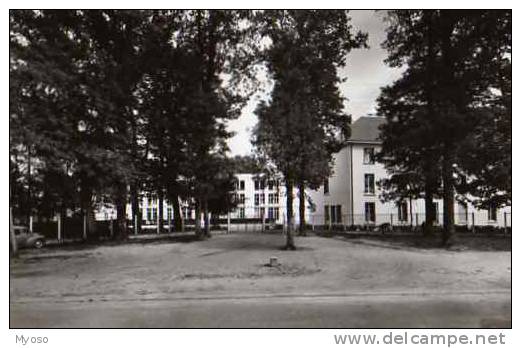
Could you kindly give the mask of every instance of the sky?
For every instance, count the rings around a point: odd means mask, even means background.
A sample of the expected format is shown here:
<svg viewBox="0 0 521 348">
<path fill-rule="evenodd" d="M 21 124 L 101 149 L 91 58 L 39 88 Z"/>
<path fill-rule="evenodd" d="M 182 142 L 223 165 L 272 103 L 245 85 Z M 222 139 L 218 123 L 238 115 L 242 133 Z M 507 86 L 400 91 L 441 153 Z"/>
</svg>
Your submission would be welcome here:
<svg viewBox="0 0 521 348">
<path fill-rule="evenodd" d="M 345 111 L 351 115 L 353 121 L 360 117 L 376 113 L 376 99 L 380 92 L 380 88 L 389 84 L 401 76 L 401 70 L 389 67 L 383 62 L 387 55 L 386 51 L 380 47 L 385 38 L 385 24 L 383 20 L 384 13 L 376 13 L 370 10 L 350 10 L 352 29 L 359 30 L 369 33 L 368 44 L 370 49 L 362 49 L 354 50 L 347 56 L 347 65 L 339 73 L 341 77 L 347 77 L 347 81 L 340 85 L 341 94 L 347 99 Z M 252 153 L 251 132 L 258 120 L 253 112 L 259 98 L 263 97 L 262 93 L 253 97 L 245 107 L 240 117 L 228 123 L 228 129 L 236 134 L 227 141 L 232 155 L 246 155 Z"/>
</svg>

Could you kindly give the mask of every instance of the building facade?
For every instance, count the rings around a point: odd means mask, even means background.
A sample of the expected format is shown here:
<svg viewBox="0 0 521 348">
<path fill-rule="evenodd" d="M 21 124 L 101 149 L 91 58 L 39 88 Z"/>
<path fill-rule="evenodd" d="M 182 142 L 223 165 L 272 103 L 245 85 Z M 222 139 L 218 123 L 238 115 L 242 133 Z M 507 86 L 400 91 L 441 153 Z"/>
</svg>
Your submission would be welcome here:
<svg viewBox="0 0 521 348">
<path fill-rule="evenodd" d="M 234 220 L 241 219 L 265 219 L 272 223 L 279 224 L 285 224 L 286 218 L 286 190 L 280 178 L 269 178 L 262 175 L 250 173 L 239 173 L 235 175 L 236 179 L 236 185 L 234 194 L 238 205 L 236 209 L 230 213 L 230 218 Z M 158 200 L 156 195 L 146 193 L 143 196 L 140 202 L 141 215 L 144 226 L 156 226 L 158 218 Z M 115 219 L 117 215 L 114 207 L 109 204 L 99 204 L 96 213 L 96 220 L 108 220 Z M 180 202 L 182 216 L 184 220 L 195 220 L 195 210 L 186 202 Z M 174 216 L 171 203 L 166 200 L 163 203 L 163 220 L 168 227 L 168 221 L 173 221 Z M 297 198 L 297 190 L 293 191 L 294 203 L 293 209 L 295 218 L 295 223 L 299 225 L 299 202 Z M 132 212 L 131 205 L 127 203 L 127 219 L 132 220 Z M 310 212 L 308 199 L 306 201 L 306 216 Z M 221 218 L 227 218 L 227 216 L 221 216 Z"/>
<path fill-rule="evenodd" d="M 382 164 L 375 161 L 374 156 L 381 148 L 381 142 L 379 138 L 379 126 L 385 122 L 385 118 L 377 117 L 361 117 L 351 125 L 351 136 L 347 146 L 334 156 L 335 161 L 332 175 L 319 190 L 308 192 L 316 209 L 310 217 L 310 222 L 314 224 L 371 225 L 379 225 L 385 223 L 389 223 L 393 225 L 421 225 L 425 220 L 425 205 L 423 199 L 409 200 L 405 202 L 381 202 L 380 197 L 381 192 L 377 184 L 380 180 L 388 177 L 388 173 Z M 475 208 L 470 204 L 465 205 L 455 201 L 455 224 L 460 225 L 491 225 L 500 227 L 511 226 L 511 206 L 499 209 L 480 210 Z M 437 212 L 436 219 L 437 224 L 442 224 L 443 204 L 441 198 L 434 201 Z"/>
</svg>

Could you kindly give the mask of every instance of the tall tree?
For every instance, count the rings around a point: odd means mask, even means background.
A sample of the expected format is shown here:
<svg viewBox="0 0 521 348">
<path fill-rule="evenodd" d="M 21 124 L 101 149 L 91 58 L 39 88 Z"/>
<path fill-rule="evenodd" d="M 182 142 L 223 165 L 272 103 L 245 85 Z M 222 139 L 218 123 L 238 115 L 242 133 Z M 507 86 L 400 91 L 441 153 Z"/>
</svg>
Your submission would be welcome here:
<svg viewBox="0 0 521 348">
<path fill-rule="evenodd" d="M 14 151 L 29 146 L 32 163 L 39 163 L 46 192 L 52 197 L 63 196 L 58 201 L 55 208 L 62 213 L 66 207 L 65 193 L 62 186 L 48 186 L 53 182 L 52 178 L 65 178 L 74 196 L 79 192 L 79 204 L 89 221 L 88 226 L 90 232 L 94 231 L 93 197 L 108 191 L 114 197 L 118 212 L 117 235 L 125 236 L 126 230 L 125 225 L 126 189 L 133 172 L 130 149 L 130 125 L 133 117 L 132 110 L 135 101 L 133 91 L 139 78 L 139 51 L 142 33 L 147 22 L 145 12 L 105 11 L 11 11 L 11 45 L 12 49 L 11 72 L 13 78 L 12 99 L 17 104 L 10 113 L 14 132 L 10 148 Z M 32 139 L 30 145 L 26 139 Z"/>
<path fill-rule="evenodd" d="M 293 190 L 297 185 L 303 193 L 305 187 L 317 187 L 330 173 L 333 153 L 341 149 L 349 135 L 349 116 L 343 112 L 343 100 L 337 86 L 341 82 L 336 69 L 345 65 L 347 55 L 352 49 L 364 46 L 367 36 L 359 32 L 353 35 L 348 11 L 296 11 L 276 10 L 259 13 L 258 20 L 261 25 L 261 33 L 271 41 L 271 45 L 264 51 L 264 59 L 269 73 L 274 81 L 274 85 L 270 100 L 261 102 L 256 111 L 259 121 L 255 131 L 255 141 L 258 151 L 271 159 L 284 178 L 286 189 L 286 218 L 287 224 L 286 249 L 295 249 L 293 237 Z M 305 226 L 303 207 L 304 195 L 300 194 L 301 202 L 301 227 Z"/>
<path fill-rule="evenodd" d="M 394 175 L 406 176 L 410 173 L 418 173 L 411 185 L 390 185 L 405 194 L 410 193 L 410 188 L 423 190 L 426 203 L 427 225 L 430 225 L 431 204 L 433 189 L 440 181 L 444 212 L 444 225 L 443 244 L 450 245 L 454 231 L 454 202 L 457 188 L 464 188 L 455 179 L 458 171 L 473 176 L 477 169 L 468 166 L 466 171 L 461 168 L 468 155 L 470 140 L 480 136 L 483 128 L 478 125 L 483 122 L 484 110 L 490 110 L 489 96 L 492 88 L 497 86 L 497 62 L 503 60 L 509 51 L 510 11 L 412 10 L 408 11 L 390 11 L 388 17 L 390 23 L 384 45 L 389 51 L 388 63 L 395 67 L 403 66 L 407 68 L 402 78 L 383 90 L 379 100 L 379 110 L 387 119 L 387 123 L 383 128 L 383 150 L 379 157 Z M 457 192 L 463 195 L 470 191 Z M 404 182 L 396 179 L 394 183 Z"/>
<path fill-rule="evenodd" d="M 196 230 L 200 236 L 209 236 L 208 216 L 209 210 L 208 202 L 211 196 L 212 178 L 206 174 L 213 171 L 213 159 L 222 156 L 227 149 L 225 141 L 230 135 L 226 128 L 226 122 L 237 117 L 254 89 L 254 78 L 253 64 L 255 60 L 256 41 L 252 39 L 252 22 L 248 21 L 249 13 L 244 11 L 183 11 L 182 25 L 176 33 L 176 44 L 191 59 L 187 62 L 191 65 L 190 84 L 183 87 L 183 102 L 181 112 L 189 124 L 189 130 L 186 137 L 186 156 L 187 162 L 183 175 L 190 195 L 194 197 L 196 216 Z M 201 232 L 200 219 L 201 213 L 205 218 L 205 230 Z"/>
</svg>

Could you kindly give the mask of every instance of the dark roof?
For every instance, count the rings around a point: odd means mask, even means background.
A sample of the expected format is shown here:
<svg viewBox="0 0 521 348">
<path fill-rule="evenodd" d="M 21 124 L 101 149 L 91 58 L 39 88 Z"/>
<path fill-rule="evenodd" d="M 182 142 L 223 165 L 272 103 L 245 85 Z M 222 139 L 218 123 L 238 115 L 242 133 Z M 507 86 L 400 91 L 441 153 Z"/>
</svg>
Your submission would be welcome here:
<svg viewBox="0 0 521 348">
<path fill-rule="evenodd" d="M 364 116 L 356 120 L 351 126 L 351 137 L 349 138 L 349 142 L 380 142 L 379 137 L 380 129 L 379 131 L 379 126 L 385 122 L 385 118 L 381 117 L 373 116 Z"/>
</svg>

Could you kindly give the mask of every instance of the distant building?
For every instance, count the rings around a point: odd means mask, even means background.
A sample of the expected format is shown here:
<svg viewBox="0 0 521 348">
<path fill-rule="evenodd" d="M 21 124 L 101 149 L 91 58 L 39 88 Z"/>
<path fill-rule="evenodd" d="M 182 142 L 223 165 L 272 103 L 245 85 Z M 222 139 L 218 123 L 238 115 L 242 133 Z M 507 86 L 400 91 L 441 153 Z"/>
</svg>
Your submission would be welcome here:
<svg viewBox="0 0 521 348">
<path fill-rule="evenodd" d="M 238 207 L 230 213 L 230 219 L 261 219 L 263 217 L 271 222 L 279 224 L 283 224 L 286 219 L 286 191 L 285 187 L 279 178 L 269 178 L 261 174 L 245 173 L 237 173 L 236 176 L 235 198 L 238 203 Z M 158 217 L 158 200 L 156 195 L 148 193 L 142 197 L 140 204 L 141 216 L 144 225 L 155 225 Z M 110 204 L 100 204 L 96 212 L 96 220 L 106 220 L 115 219 L 117 215 L 114 207 Z M 195 210 L 186 202 L 181 202 L 181 213 L 184 220 L 191 220 L 195 219 Z M 172 205 L 165 199 L 163 205 L 163 221 L 173 221 L 174 218 Z M 293 193 L 294 197 L 294 209 L 295 224 L 299 224 L 299 203 L 297 193 L 299 193 L 296 188 Z M 131 205 L 127 204 L 127 219 L 132 220 L 132 212 Z M 306 199 L 306 215 L 309 215 L 309 203 Z"/>
<path fill-rule="evenodd" d="M 379 198 L 381 192 L 377 185 L 378 181 L 388 177 L 388 173 L 382 164 L 374 161 L 374 154 L 380 151 L 382 143 L 379 139 L 379 128 L 386 120 L 381 117 L 361 117 L 351 125 L 351 136 L 346 147 L 334 156 L 335 162 L 332 175 L 319 190 L 308 192 L 317 210 L 311 217 L 311 224 L 331 224 L 358 225 L 390 223 L 397 225 L 420 224 L 425 221 L 425 207 L 423 198 L 406 202 L 381 202 Z M 487 225 L 504 226 L 506 217 L 510 226 L 510 207 L 498 209 L 480 210 L 476 209 L 471 205 L 464 205 L 455 202 L 455 223 L 461 225 L 471 225 L 473 216 L 475 225 Z M 435 200 L 437 223 L 442 224 L 443 204 L 442 199 Z"/>
<path fill-rule="evenodd" d="M 236 193 L 239 204 L 237 208 L 231 215 L 234 218 L 262 218 L 262 216 L 277 223 L 284 223 L 286 220 L 286 189 L 284 183 L 278 178 L 269 178 L 258 174 L 244 173 L 235 174 L 237 179 Z M 293 197 L 294 195 L 293 209 L 296 226 L 299 224 L 299 208 L 298 191 L 294 188 Z M 306 199 L 306 215 L 309 216 L 310 208 L 309 202 Z"/>
</svg>

